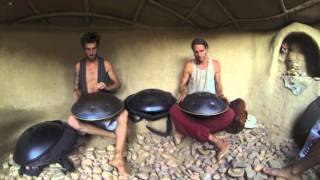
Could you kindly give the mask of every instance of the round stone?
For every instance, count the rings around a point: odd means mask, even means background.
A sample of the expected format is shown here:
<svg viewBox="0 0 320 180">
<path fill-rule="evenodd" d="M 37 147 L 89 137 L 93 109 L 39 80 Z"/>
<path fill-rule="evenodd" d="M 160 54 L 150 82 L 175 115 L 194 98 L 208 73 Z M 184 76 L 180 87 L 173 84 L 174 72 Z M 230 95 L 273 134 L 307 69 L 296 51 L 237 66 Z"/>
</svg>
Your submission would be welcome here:
<svg viewBox="0 0 320 180">
<path fill-rule="evenodd" d="M 244 175 L 244 169 L 242 168 L 229 168 L 227 174 L 228 172 L 228 175 L 235 178 L 239 177 L 243 177 Z"/>
</svg>

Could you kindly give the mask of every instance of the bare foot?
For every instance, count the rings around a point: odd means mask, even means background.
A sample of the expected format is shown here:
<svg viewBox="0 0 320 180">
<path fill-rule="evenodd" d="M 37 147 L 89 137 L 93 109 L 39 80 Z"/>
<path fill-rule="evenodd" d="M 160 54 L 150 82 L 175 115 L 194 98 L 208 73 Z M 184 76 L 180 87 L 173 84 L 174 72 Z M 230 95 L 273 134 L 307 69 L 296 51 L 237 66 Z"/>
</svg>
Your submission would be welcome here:
<svg viewBox="0 0 320 180">
<path fill-rule="evenodd" d="M 223 139 L 221 143 L 216 143 L 217 146 L 219 150 L 218 151 L 216 158 L 219 160 L 226 155 L 229 149 L 229 145 L 230 146 L 228 142 L 227 141 L 223 141 Z"/>
<path fill-rule="evenodd" d="M 113 160 L 111 161 L 111 165 L 118 169 L 121 179 L 126 179 L 124 178 L 128 179 L 129 175 L 126 169 L 124 160 L 121 154 L 116 153 L 114 156 Z"/>
<path fill-rule="evenodd" d="M 173 136 L 176 145 L 180 144 L 185 136 L 181 133 L 177 131 L 175 131 L 174 138 Z"/>
<path fill-rule="evenodd" d="M 300 177 L 292 173 L 292 168 L 289 167 L 281 169 L 275 168 L 265 168 L 267 167 L 263 168 L 263 173 L 268 174 L 266 175 L 281 177 L 285 178 L 289 180 L 296 180 L 300 179 Z"/>
<path fill-rule="evenodd" d="M 213 134 L 209 134 L 209 135 L 208 139 L 210 143 L 214 144 L 218 148 L 218 152 L 216 156 L 217 160 L 219 160 L 224 156 L 225 156 L 229 149 L 229 145 L 230 146 L 228 141 L 223 139 L 218 138 L 214 135 Z"/>
</svg>

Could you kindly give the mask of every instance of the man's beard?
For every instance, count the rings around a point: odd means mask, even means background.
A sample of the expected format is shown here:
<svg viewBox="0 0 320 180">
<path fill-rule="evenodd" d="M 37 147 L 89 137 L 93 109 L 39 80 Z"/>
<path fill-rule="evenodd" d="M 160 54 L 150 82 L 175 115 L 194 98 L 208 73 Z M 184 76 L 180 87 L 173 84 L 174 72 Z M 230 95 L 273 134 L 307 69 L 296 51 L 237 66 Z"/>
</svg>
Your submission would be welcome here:
<svg viewBox="0 0 320 180">
<path fill-rule="evenodd" d="M 197 57 L 199 58 L 195 58 L 197 63 L 198 64 L 199 64 L 203 63 L 205 58 Z"/>
<path fill-rule="evenodd" d="M 97 56 L 97 55 L 93 56 L 87 56 L 87 58 L 89 61 L 93 61 L 96 60 Z"/>
</svg>

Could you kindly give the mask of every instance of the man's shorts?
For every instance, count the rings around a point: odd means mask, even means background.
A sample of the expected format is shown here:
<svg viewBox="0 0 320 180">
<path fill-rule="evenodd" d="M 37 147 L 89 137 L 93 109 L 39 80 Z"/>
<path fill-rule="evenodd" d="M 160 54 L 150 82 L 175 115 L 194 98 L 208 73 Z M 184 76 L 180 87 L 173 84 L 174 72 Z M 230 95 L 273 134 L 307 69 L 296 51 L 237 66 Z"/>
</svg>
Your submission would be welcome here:
<svg viewBox="0 0 320 180">
<path fill-rule="evenodd" d="M 116 130 L 117 124 L 117 120 L 118 116 L 115 117 L 111 118 L 113 119 L 102 120 L 96 121 L 91 122 L 93 125 L 108 131 L 110 132 L 114 132 Z"/>
</svg>

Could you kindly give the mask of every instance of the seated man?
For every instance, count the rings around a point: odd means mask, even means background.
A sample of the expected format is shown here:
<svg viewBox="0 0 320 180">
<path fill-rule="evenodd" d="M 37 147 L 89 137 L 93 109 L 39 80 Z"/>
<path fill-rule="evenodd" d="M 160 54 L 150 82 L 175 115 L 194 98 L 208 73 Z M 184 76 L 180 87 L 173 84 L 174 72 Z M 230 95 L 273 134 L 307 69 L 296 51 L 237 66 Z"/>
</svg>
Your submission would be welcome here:
<svg viewBox="0 0 320 180">
<path fill-rule="evenodd" d="M 218 138 L 213 134 L 216 132 L 224 129 L 231 125 L 235 119 L 235 115 L 241 115 L 241 120 L 246 119 L 244 100 L 238 99 L 238 103 L 233 103 L 242 108 L 236 110 L 236 113 L 231 107 L 225 112 L 219 115 L 213 117 L 206 120 L 198 121 L 184 113 L 180 110 L 177 104 L 170 109 L 170 115 L 175 127 L 175 139 L 176 143 L 180 143 L 183 137 L 187 135 L 195 138 L 201 142 L 208 141 L 218 147 L 217 159 L 221 159 L 225 155 L 229 148 L 229 144 L 227 140 Z M 191 47 L 194 54 L 194 59 L 189 60 L 185 63 L 182 76 L 179 87 L 179 91 L 178 102 L 183 101 L 186 95 L 191 93 L 204 91 L 212 93 L 227 101 L 223 94 L 220 73 L 220 66 L 219 61 L 208 58 L 208 43 L 203 39 L 197 38 L 192 41 Z"/>
<path fill-rule="evenodd" d="M 77 62 L 75 66 L 74 87 L 73 92 L 74 100 L 77 101 L 82 94 L 92 93 L 102 91 L 112 92 L 120 88 L 121 84 L 110 63 L 107 59 L 105 59 L 98 57 L 99 36 L 97 34 L 88 32 L 82 37 L 81 42 L 82 47 L 84 52 L 85 58 Z M 126 110 L 123 110 L 117 118 L 117 126 L 115 132 L 115 134 L 99 128 L 88 123 L 81 121 L 77 120 L 72 114 L 68 119 L 68 124 L 72 127 L 82 132 L 95 135 L 100 135 L 100 136 L 116 138 L 116 151 L 113 159 L 111 163 L 114 166 L 119 170 L 120 175 L 128 176 L 125 166 L 123 155 L 125 141 L 127 130 L 127 122 L 128 114 Z M 102 72 L 104 73 L 97 73 Z"/>
</svg>

